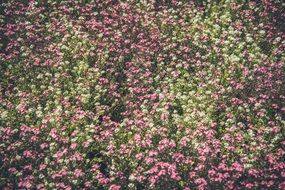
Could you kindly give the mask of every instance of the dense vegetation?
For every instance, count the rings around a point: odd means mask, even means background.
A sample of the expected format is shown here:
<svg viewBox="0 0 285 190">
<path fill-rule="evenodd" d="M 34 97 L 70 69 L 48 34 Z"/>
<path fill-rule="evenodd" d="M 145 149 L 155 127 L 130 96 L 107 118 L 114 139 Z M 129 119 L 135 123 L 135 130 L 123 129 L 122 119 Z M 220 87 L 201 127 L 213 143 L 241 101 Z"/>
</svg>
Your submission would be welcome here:
<svg viewBox="0 0 285 190">
<path fill-rule="evenodd" d="M 0 7 L 0 189 L 139 189 L 281 189 L 285 189 L 285 12 L 285 3 L 277 0 L 215 0 L 202 1 L 194 0 L 50 0 L 3 0 Z"/>
</svg>

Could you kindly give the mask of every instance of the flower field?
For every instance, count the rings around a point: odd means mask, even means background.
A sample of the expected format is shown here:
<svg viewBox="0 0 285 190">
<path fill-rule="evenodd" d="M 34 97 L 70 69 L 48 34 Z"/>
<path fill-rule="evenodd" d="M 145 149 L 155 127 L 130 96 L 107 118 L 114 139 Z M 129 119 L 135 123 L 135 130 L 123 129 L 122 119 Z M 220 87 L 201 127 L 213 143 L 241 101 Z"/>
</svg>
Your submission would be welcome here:
<svg viewBox="0 0 285 190">
<path fill-rule="evenodd" d="M 1 0 L 0 5 L 0 189 L 7 190 L 13 189 L 122 190 L 160 190 L 285 189 L 285 2 L 280 0 L 93 0 Z"/>
</svg>

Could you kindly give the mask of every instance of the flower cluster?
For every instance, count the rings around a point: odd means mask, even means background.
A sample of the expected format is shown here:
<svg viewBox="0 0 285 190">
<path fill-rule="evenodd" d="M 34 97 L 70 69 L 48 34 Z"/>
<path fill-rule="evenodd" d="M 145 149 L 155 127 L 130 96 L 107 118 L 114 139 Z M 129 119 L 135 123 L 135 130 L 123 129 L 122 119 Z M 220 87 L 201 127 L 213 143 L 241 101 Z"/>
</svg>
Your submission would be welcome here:
<svg viewBox="0 0 285 190">
<path fill-rule="evenodd" d="M 282 1 L 226 0 L 147 0 L 143 1 L 129 0 L 4 0 L 0 5 L 0 163 L 0 189 L 108 189 L 112 190 L 135 189 L 285 189 L 285 183 L 285 5 Z"/>
</svg>

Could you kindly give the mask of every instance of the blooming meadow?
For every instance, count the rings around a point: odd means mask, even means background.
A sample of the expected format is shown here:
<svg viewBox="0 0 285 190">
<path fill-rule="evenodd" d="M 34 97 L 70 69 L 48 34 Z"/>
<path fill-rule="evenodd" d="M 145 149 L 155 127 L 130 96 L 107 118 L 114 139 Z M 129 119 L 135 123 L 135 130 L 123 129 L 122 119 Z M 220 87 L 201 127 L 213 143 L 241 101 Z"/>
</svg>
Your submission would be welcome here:
<svg viewBox="0 0 285 190">
<path fill-rule="evenodd" d="M 232 189 L 285 189 L 285 3 L 281 0 L 140 0 L 1 0 L 0 8 L 0 189 L 105 189 L 114 190 L 173 189 L 177 190 Z"/>
</svg>

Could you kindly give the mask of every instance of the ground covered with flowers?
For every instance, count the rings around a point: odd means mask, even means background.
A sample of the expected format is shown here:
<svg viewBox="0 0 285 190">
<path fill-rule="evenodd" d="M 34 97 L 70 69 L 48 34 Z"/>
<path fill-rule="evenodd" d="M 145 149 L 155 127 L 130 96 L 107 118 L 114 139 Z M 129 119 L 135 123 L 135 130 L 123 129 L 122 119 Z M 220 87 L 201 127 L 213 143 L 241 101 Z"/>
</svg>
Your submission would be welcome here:
<svg viewBox="0 0 285 190">
<path fill-rule="evenodd" d="M 3 0 L 0 7 L 0 189 L 108 189 L 112 190 L 173 189 L 179 190 L 202 189 L 285 189 L 285 3 L 281 0 L 207 0 L 72 0 Z"/>
</svg>

